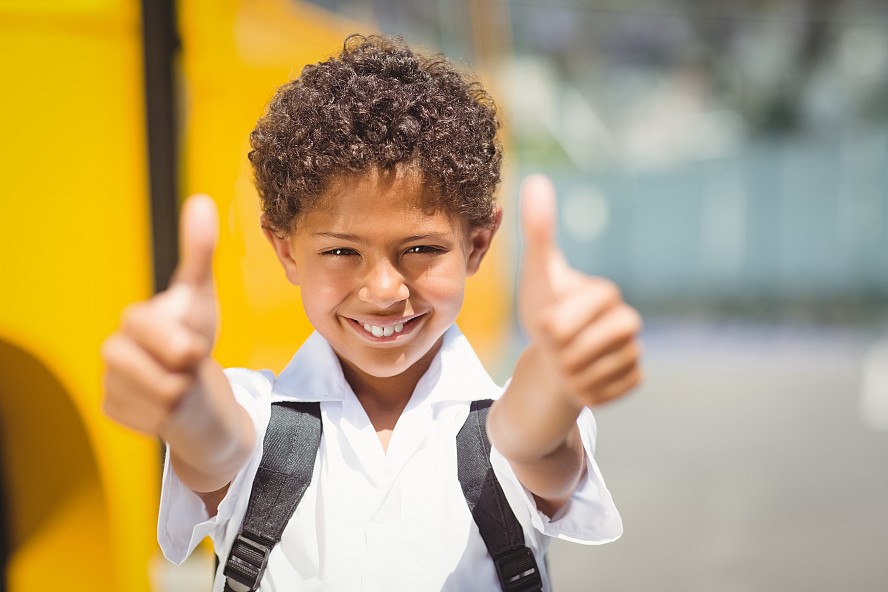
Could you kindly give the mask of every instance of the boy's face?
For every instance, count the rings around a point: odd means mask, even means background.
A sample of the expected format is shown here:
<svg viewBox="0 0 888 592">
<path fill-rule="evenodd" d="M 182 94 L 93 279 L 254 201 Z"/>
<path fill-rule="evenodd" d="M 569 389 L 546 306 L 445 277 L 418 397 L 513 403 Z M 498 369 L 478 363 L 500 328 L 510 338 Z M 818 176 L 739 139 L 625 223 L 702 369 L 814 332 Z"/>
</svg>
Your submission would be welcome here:
<svg viewBox="0 0 888 592">
<path fill-rule="evenodd" d="M 313 327 L 324 336 L 345 363 L 373 377 L 391 377 L 402 373 L 422 360 L 427 363 L 437 350 L 443 333 L 455 320 L 462 305 L 466 278 L 477 270 L 499 223 L 486 228 L 471 228 L 468 222 L 442 211 L 431 213 L 422 207 L 423 185 L 420 176 L 400 168 L 390 173 L 376 171 L 339 180 L 325 195 L 314 210 L 300 215 L 294 231 L 283 240 L 266 231 L 286 271 L 289 281 L 300 286 L 304 308 Z"/>
</svg>

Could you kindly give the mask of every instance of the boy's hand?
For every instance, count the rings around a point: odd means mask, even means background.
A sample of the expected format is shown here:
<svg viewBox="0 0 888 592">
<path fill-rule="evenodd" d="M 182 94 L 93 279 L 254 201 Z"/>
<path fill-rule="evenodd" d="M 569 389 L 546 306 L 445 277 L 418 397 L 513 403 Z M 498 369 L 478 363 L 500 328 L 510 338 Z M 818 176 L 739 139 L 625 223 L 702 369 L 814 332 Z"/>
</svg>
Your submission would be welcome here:
<svg viewBox="0 0 888 592">
<path fill-rule="evenodd" d="M 123 312 L 120 329 L 108 338 L 102 346 L 102 357 L 106 365 L 104 410 L 109 417 L 135 430 L 152 435 L 161 435 L 167 420 L 198 379 L 198 371 L 202 363 L 209 358 L 215 338 L 217 322 L 217 305 L 212 273 L 212 259 L 218 235 L 217 211 L 213 201 L 208 196 L 193 196 L 184 203 L 180 221 L 181 258 L 169 288 L 147 301 L 131 305 Z"/>
<path fill-rule="evenodd" d="M 570 267 L 554 240 L 557 214 L 554 188 L 547 177 L 536 175 L 525 179 L 521 190 L 522 226 L 525 242 L 525 251 L 519 287 L 519 314 L 522 322 L 549 368 L 553 370 L 554 383 L 575 405 L 593 405 L 612 400 L 626 393 L 639 383 L 641 375 L 638 363 L 640 347 L 635 337 L 642 326 L 639 314 L 623 301 L 618 288 L 608 280 L 588 276 Z"/>
</svg>

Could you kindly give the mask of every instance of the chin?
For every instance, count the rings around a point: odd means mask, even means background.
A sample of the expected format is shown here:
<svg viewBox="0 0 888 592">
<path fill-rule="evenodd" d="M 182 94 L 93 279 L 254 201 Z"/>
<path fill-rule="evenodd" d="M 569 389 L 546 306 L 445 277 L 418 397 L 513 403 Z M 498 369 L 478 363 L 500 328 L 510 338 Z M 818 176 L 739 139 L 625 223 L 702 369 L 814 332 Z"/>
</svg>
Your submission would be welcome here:
<svg viewBox="0 0 888 592">
<path fill-rule="evenodd" d="M 402 374 L 419 360 L 407 360 L 401 355 L 394 359 L 389 361 L 381 360 L 363 360 L 364 363 L 351 362 L 365 373 L 376 378 L 390 378 Z"/>
</svg>

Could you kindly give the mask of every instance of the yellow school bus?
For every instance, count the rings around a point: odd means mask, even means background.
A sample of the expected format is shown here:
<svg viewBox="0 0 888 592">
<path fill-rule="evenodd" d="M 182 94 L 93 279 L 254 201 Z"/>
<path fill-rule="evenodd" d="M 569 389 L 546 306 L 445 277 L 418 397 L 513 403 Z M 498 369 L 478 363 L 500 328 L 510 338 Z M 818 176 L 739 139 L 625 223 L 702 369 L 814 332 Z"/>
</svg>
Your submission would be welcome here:
<svg viewBox="0 0 888 592">
<path fill-rule="evenodd" d="M 280 369 L 310 330 L 299 308 L 298 290 L 287 284 L 258 227 L 258 206 L 245 156 L 249 131 L 276 87 L 299 73 L 301 66 L 336 52 L 347 32 L 368 31 L 369 25 L 343 21 L 317 7 L 288 0 L 59 0 L 0 0 L 0 131 L 0 370 L 0 566 L 4 575 L 0 591 L 152 590 L 148 568 L 159 556 L 154 536 L 162 456 L 160 443 L 113 424 L 101 412 L 100 342 L 115 329 L 123 307 L 163 287 L 175 262 L 175 211 L 182 196 L 197 191 L 212 194 L 220 208 L 221 239 L 215 262 L 222 318 L 216 356 L 223 364 Z M 469 285 L 468 308 L 475 311 L 460 322 L 485 355 L 494 351 L 508 318 L 502 267 L 493 262 Z"/>
</svg>

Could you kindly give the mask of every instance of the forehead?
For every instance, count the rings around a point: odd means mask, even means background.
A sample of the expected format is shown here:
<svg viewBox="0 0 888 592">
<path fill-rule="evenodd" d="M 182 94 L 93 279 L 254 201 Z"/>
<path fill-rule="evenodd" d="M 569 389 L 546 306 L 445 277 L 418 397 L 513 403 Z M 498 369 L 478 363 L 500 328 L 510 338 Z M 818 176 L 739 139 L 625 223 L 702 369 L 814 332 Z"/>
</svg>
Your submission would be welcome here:
<svg viewBox="0 0 888 592">
<path fill-rule="evenodd" d="M 296 233 L 308 230 L 315 232 L 322 226 L 327 230 L 333 227 L 354 233 L 358 228 L 368 233 L 380 227 L 390 228 L 396 225 L 400 230 L 434 229 L 457 229 L 463 226 L 461 218 L 441 208 L 436 197 L 425 184 L 420 172 L 404 167 L 398 167 L 392 170 L 373 170 L 363 173 L 337 177 L 311 210 L 302 214 L 296 224 Z"/>
</svg>

